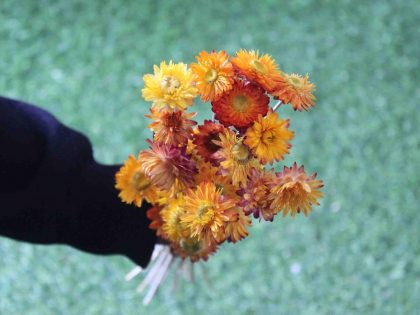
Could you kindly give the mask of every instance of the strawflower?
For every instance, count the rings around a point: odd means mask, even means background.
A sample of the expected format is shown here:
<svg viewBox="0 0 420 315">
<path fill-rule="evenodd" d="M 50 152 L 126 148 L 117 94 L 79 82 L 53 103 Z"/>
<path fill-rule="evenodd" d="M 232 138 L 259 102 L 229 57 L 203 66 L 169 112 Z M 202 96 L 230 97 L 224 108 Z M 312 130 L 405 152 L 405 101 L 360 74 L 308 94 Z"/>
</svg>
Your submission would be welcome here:
<svg viewBox="0 0 420 315">
<path fill-rule="evenodd" d="M 270 92 L 277 86 L 277 84 L 283 80 L 281 73 L 278 69 L 276 63 L 272 57 L 268 54 L 260 55 L 258 51 L 252 50 L 248 51 L 241 49 L 236 55 L 231 61 L 236 71 L 250 81 L 255 83 L 262 87 L 265 91 Z"/>
<path fill-rule="evenodd" d="M 213 52 L 209 53 L 205 51 L 201 51 L 197 57 L 196 55 L 197 63 L 192 63 L 190 67 L 195 76 L 196 87 L 197 87 L 201 95 L 201 100 L 206 102 L 214 100 L 220 97 L 224 93 L 231 89 L 234 81 L 234 73 L 232 65 L 229 61 L 227 53 L 225 51 Z"/>
<path fill-rule="evenodd" d="M 130 155 L 124 164 L 116 174 L 116 183 L 115 187 L 120 190 L 119 195 L 120 199 L 124 202 L 128 204 L 133 204 L 137 206 L 137 207 L 141 207 L 143 199 L 145 199 L 150 202 L 154 200 L 156 196 L 156 189 L 149 178 L 145 175 L 142 169 L 142 163 L 131 155 Z"/>
<path fill-rule="evenodd" d="M 243 208 L 245 214 L 248 215 L 252 214 L 256 218 L 262 218 L 267 221 L 273 221 L 274 217 L 277 213 L 276 209 L 271 208 L 271 201 L 269 198 L 273 181 L 277 178 L 272 170 L 268 171 L 262 170 L 252 169 L 250 179 L 247 184 L 242 186 L 238 193 L 242 197 L 238 205 Z"/>
<path fill-rule="evenodd" d="M 143 171 L 157 187 L 165 190 L 169 190 L 174 187 L 180 189 L 194 185 L 194 176 L 197 171 L 195 163 L 185 151 L 185 147 L 181 148 L 160 143 L 153 143 L 149 141 L 150 146 L 150 150 L 142 151 L 139 156 L 139 160 L 141 161 Z"/>
<path fill-rule="evenodd" d="M 221 98 L 212 102 L 212 109 L 215 114 L 215 118 L 226 127 L 233 126 L 237 128 L 245 128 L 249 126 L 257 119 L 258 115 L 262 115 L 265 116 L 268 110 L 269 98 L 262 89 L 255 85 L 239 81 L 238 81 L 229 92 L 223 94 Z"/>
<path fill-rule="evenodd" d="M 294 110 L 302 111 L 303 110 L 308 111 L 311 107 L 315 106 L 315 101 L 316 99 L 312 92 L 315 90 L 315 85 L 309 82 L 309 77 L 307 75 L 303 77 L 297 74 L 293 74 L 289 75 L 285 74 L 284 76 L 285 80 L 277 85 L 275 92 L 274 90 L 273 95 L 276 99 L 281 100 L 284 104 L 290 103 Z"/>
<path fill-rule="evenodd" d="M 184 206 L 187 213 L 181 218 L 181 222 L 185 224 L 190 230 L 191 236 L 200 239 L 198 240 L 204 239 L 207 244 L 223 242 L 225 238 L 224 225 L 231 220 L 234 215 L 233 211 L 235 207 L 235 202 L 231 199 L 222 197 L 221 191 L 217 189 L 213 183 L 209 182 L 202 182 L 194 189 L 189 189 L 186 193 Z"/>
<path fill-rule="evenodd" d="M 163 222 L 162 228 L 165 234 L 170 241 L 176 242 L 180 240 L 185 237 L 189 237 L 189 232 L 186 227 L 184 223 L 181 222 L 182 217 L 186 214 L 183 197 L 173 198 L 174 199 L 169 200 L 168 204 L 162 209 L 161 214 Z"/>
<path fill-rule="evenodd" d="M 224 131 L 225 127 L 221 125 L 209 120 L 205 120 L 203 125 L 199 125 L 197 132 L 193 136 L 193 142 L 198 154 L 206 161 L 217 165 L 217 162 L 214 157 L 214 153 L 215 153 L 221 148 L 213 142 L 216 141 L 220 141 L 220 133 Z"/>
<path fill-rule="evenodd" d="M 154 142 L 162 143 L 177 146 L 186 144 L 188 140 L 192 137 L 192 127 L 198 123 L 190 119 L 195 117 L 196 113 L 187 113 L 183 110 L 171 111 L 164 110 L 160 111 L 152 108 L 151 113 L 144 116 L 153 120 L 153 122 L 148 126 L 154 133 Z"/>
<path fill-rule="evenodd" d="M 180 63 L 174 64 L 171 60 L 168 65 L 164 60 L 159 67 L 155 64 L 154 69 L 154 74 L 146 74 L 143 78 L 145 87 L 142 90 L 142 94 L 145 100 L 153 102 L 153 108 L 157 110 L 167 109 L 171 110 L 178 109 L 184 109 L 193 104 L 193 99 L 197 96 L 198 92 L 197 88 L 193 85 L 194 75 L 185 63 Z"/>
<path fill-rule="evenodd" d="M 276 212 L 281 211 L 283 212 L 283 216 L 286 216 L 290 211 L 292 218 L 298 213 L 303 212 L 306 217 L 312 209 L 312 205 L 319 205 L 317 199 L 322 197 L 323 195 L 320 190 L 323 186 L 323 182 L 316 179 L 316 172 L 309 177 L 304 170 L 304 166 L 298 167 L 296 161 L 291 168 L 284 167 L 283 171 L 277 174 L 277 179 L 273 181 L 273 185 L 271 189 L 271 193 L 268 199 L 272 200 L 271 207 Z"/>
<path fill-rule="evenodd" d="M 247 146 L 243 143 L 243 139 L 237 137 L 236 133 L 228 129 L 220 136 L 220 141 L 215 141 L 216 144 L 222 148 L 216 152 L 215 156 L 219 159 L 222 173 L 227 174 L 232 177 L 232 184 L 236 186 L 240 184 L 246 184 L 252 168 L 254 167 L 259 168 L 261 167 L 257 160 L 253 157 L 251 152 Z"/>
<path fill-rule="evenodd" d="M 248 233 L 248 228 L 252 225 L 251 220 L 244 212 L 241 208 L 237 207 L 235 209 L 237 214 L 234 220 L 227 222 L 225 228 L 225 235 L 228 241 L 234 243 L 243 239 L 248 236 L 249 232 Z"/>
<path fill-rule="evenodd" d="M 294 133 L 288 129 L 289 125 L 289 120 L 284 120 L 279 118 L 276 112 L 270 111 L 264 118 L 260 114 L 254 123 L 253 126 L 247 129 L 245 137 L 244 143 L 250 147 L 254 155 L 260 160 L 262 164 L 270 163 L 272 165 L 274 161 L 278 161 L 283 159 L 285 154 L 288 154 L 291 146 L 289 142 L 293 137 Z"/>
</svg>

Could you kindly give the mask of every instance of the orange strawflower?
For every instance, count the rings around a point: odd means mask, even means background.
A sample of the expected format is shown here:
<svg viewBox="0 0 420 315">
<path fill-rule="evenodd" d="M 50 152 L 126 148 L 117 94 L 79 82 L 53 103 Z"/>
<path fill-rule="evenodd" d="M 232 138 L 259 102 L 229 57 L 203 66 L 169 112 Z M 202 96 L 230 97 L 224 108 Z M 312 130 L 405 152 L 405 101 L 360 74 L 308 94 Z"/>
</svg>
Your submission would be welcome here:
<svg viewBox="0 0 420 315">
<path fill-rule="evenodd" d="M 231 61 L 236 71 L 250 81 L 255 83 L 262 87 L 265 91 L 270 92 L 277 86 L 277 84 L 283 80 L 281 71 L 279 71 L 276 63 L 274 59 L 268 54 L 260 55 L 258 51 L 253 51 L 255 50 L 247 51 L 242 49 L 237 52 L 236 56 L 231 59 Z"/>
<path fill-rule="evenodd" d="M 278 117 L 277 113 L 270 110 L 268 114 L 263 118 L 260 114 L 254 123 L 253 126 L 247 129 L 245 137 L 244 143 L 249 146 L 256 157 L 264 164 L 269 163 L 272 165 L 274 161 L 278 161 L 283 159 L 285 154 L 288 154 L 291 146 L 289 142 L 293 137 L 294 133 L 288 129 L 290 121 L 281 119 Z"/>
<path fill-rule="evenodd" d="M 311 107 L 315 106 L 316 97 L 312 94 L 315 89 L 315 85 L 309 82 L 309 78 L 308 74 L 303 77 L 297 74 L 293 74 L 289 75 L 285 74 L 284 76 L 285 80 L 277 85 L 275 92 L 274 90 L 273 95 L 276 99 L 281 100 L 284 104 L 291 103 L 294 110 L 302 111 L 302 109 L 306 111 Z"/>
<path fill-rule="evenodd" d="M 170 145 L 159 143 L 153 143 L 149 141 L 150 146 L 150 150 L 142 151 L 139 155 L 139 159 L 142 165 L 142 169 L 156 186 L 167 191 L 175 187 L 175 192 L 179 189 L 192 186 L 194 185 L 194 176 L 197 170 L 195 162 L 185 153 L 185 147 L 180 148 Z"/>
<path fill-rule="evenodd" d="M 236 216 L 233 220 L 228 222 L 225 227 L 225 233 L 226 237 L 229 242 L 236 243 L 249 235 L 247 228 L 251 226 L 252 225 L 251 220 L 248 216 L 246 216 L 243 210 L 237 207 L 236 208 L 235 210 L 237 215 Z"/>
<path fill-rule="evenodd" d="M 197 87 L 201 95 L 201 100 L 206 102 L 216 99 L 232 88 L 234 73 L 232 65 L 228 60 L 228 56 L 225 51 L 213 52 L 209 53 L 205 51 L 201 51 L 197 57 L 196 55 L 197 63 L 192 63 L 190 67 L 195 76 L 196 87 Z"/>
<path fill-rule="evenodd" d="M 255 121 L 259 115 L 265 116 L 268 110 L 269 98 L 262 89 L 254 85 L 238 81 L 233 87 L 233 89 L 226 93 L 219 99 L 212 102 L 212 109 L 215 114 L 215 118 L 227 127 L 230 126 L 234 126 L 237 128 L 242 128 L 247 127 Z"/>
<path fill-rule="evenodd" d="M 154 133 L 154 142 L 159 142 L 176 146 L 186 144 L 188 140 L 192 137 L 192 126 L 198 124 L 190 118 L 195 117 L 196 113 L 187 113 L 183 110 L 171 111 L 164 110 L 160 111 L 151 108 L 151 113 L 144 116 L 153 120 L 153 122 L 148 126 Z"/>
<path fill-rule="evenodd" d="M 223 175 L 227 174 L 231 177 L 233 186 L 237 186 L 240 184 L 246 184 L 252 168 L 254 167 L 259 168 L 261 167 L 258 161 L 252 156 L 251 152 L 247 146 L 243 144 L 243 139 L 238 137 L 234 132 L 227 128 L 220 136 L 220 141 L 215 141 L 216 144 L 222 148 L 216 152 L 215 155 L 220 161 L 221 170 Z"/>
<path fill-rule="evenodd" d="M 214 140 L 220 140 L 219 134 L 224 131 L 225 127 L 221 125 L 209 120 L 205 120 L 203 125 L 199 125 L 197 132 L 193 136 L 193 142 L 196 146 L 197 153 L 206 161 L 210 162 L 214 164 L 217 164 L 214 157 L 214 154 L 220 147 L 214 143 Z"/>
<path fill-rule="evenodd" d="M 156 196 L 156 189 L 149 178 L 145 175 L 142 169 L 142 163 L 131 155 L 130 155 L 124 164 L 116 174 L 116 183 L 115 187 L 120 191 L 119 196 L 122 201 L 128 204 L 134 204 L 138 207 L 141 207 L 143 199 L 145 199 L 150 202 L 154 200 Z"/>
<path fill-rule="evenodd" d="M 298 167 L 296 161 L 291 168 L 285 167 L 284 168 L 283 172 L 277 174 L 277 179 L 273 181 L 273 185 L 269 199 L 272 200 L 271 207 L 275 212 L 283 211 L 283 216 L 285 216 L 290 212 L 292 217 L 294 217 L 296 213 L 303 212 L 306 216 L 312 209 L 313 204 L 319 205 L 317 199 L 322 197 L 323 195 L 319 189 L 323 187 L 323 181 L 315 179 L 317 174 L 315 173 L 309 177 L 304 170 L 304 166 Z"/>
<path fill-rule="evenodd" d="M 186 193 L 184 206 L 187 213 L 181 218 L 181 222 L 185 224 L 190 230 L 192 237 L 205 240 L 207 244 L 211 244 L 215 242 L 219 243 L 225 240 L 225 236 L 224 227 L 226 223 L 231 220 L 234 215 L 232 211 L 235 207 L 235 202 L 231 199 L 222 197 L 221 191 L 217 189 L 213 183 L 209 182 L 200 182 L 195 190 L 189 189 Z"/>
</svg>

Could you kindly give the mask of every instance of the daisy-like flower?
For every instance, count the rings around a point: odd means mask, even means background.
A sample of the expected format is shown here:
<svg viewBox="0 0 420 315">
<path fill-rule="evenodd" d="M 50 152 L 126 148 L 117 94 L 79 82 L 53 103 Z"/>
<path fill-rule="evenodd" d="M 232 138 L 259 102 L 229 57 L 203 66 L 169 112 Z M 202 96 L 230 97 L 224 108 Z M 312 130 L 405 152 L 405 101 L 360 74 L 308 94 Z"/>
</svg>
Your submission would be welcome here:
<svg viewBox="0 0 420 315">
<path fill-rule="evenodd" d="M 131 155 L 130 155 L 124 164 L 116 174 L 116 183 L 115 187 L 120 191 L 119 196 L 122 201 L 128 204 L 134 204 L 138 207 L 141 207 L 143 199 L 145 199 L 150 202 L 155 199 L 156 195 L 156 189 L 149 178 L 145 174 L 142 169 L 142 163 Z"/>
<path fill-rule="evenodd" d="M 315 84 L 310 83 L 308 75 L 306 75 L 303 77 L 297 74 L 293 74 L 289 75 L 285 74 L 284 76 L 285 80 L 277 85 L 275 92 L 274 90 L 273 95 L 276 99 L 281 100 L 284 104 L 291 103 L 293 109 L 301 111 L 303 110 L 308 111 L 310 107 L 315 106 L 316 97 L 312 94 L 315 89 Z"/>
<path fill-rule="evenodd" d="M 196 183 L 206 182 L 207 181 L 213 183 L 217 189 L 221 191 L 222 195 L 228 197 L 232 199 L 237 200 L 239 196 L 236 194 L 237 188 L 232 184 L 231 180 L 228 175 L 223 176 L 223 175 L 219 173 L 219 168 L 215 167 L 211 164 L 201 160 L 198 164 L 198 172 L 196 175 Z"/>
<path fill-rule="evenodd" d="M 258 51 L 253 51 L 255 50 L 248 51 L 241 49 L 231 60 L 235 70 L 248 79 L 249 81 L 254 82 L 260 86 L 266 91 L 271 92 L 275 88 L 278 83 L 282 81 L 282 73 L 278 69 L 277 65 L 274 59 L 268 54 L 260 55 Z"/>
<path fill-rule="evenodd" d="M 303 212 L 306 216 L 312 209 L 313 204 L 319 205 L 317 199 L 322 197 L 323 195 L 320 190 L 323 186 L 323 182 L 316 179 L 316 173 L 310 176 L 307 175 L 304 170 L 304 166 L 298 167 L 296 161 L 291 168 L 285 167 L 284 168 L 283 172 L 277 174 L 277 177 L 273 184 L 269 198 L 272 202 L 270 208 L 277 212 L 282 210 L 285 217 L 290 211 L 292 218 L 297 213 Z"/>
<path fill-rule="evenodd" d="M 255 85 L 239 81 L 234 84 L 233 89 L 221 96 L 221 98 L 212 102 L 212 109 L 215 114 L 215 118 L 227 127 L 230 126 L 234 126 L 237 128 L 242 128 L 247 127 L 261 115 L 265 116 L 268 110 L 269 97 L 263 92 L 265 91 Z"/>
<path fill-rule="evenodd" d="M 245 214 L 248 215 L 253 214 L 254 218 L 262 218 L 267 221 L 273 221 L 274 216 L 277 212 L 271 208 L 271 202 L 268 198 L 271 192 L 271 186 L 276 177 L 272 170 L 269 171 L 252 169 L 250 179 L 247 184 L 242 186 L 242 188 L 237 193 L 242 197 L 238 204 L 239 206 L 243 208 Z"/>
<path fill-rule="evenodd" d="M 194 183 L 194 176 L 197 171 L 196 165 L 189 155 L 186 154 L 185 147 L 181 148 L 161 143 L 153 143 L 148 140 L 151 149 L 143 151 L 139 154 L 139 159 L 142 165 L 142 170 L 151 180 L 157 187 L 165 190 L 169 190 L 174 187 L 178 190 L 185 187 L 191 187 Z"/>
<path fill-rule="evenodd" d="M 161 111 L 151 108 L 151 114 L 144 116 L 153 120 L 153 122 L 147 127 L 154 131 L 154 141 L 177 146 L 186 144 L 188 140 L 192 137 L 192 126 L 197 124 L 195 121 L 191 120 L 197 113 L 186 113 L 182 110 L 172 111 L 163 110 Z"/>
<path fill-rule="evenodd" d="M 163 237 L 166 238 L 166 237 L 163 232 L 162 228 L 163 222 L 161 214 L 162 207 L 160 206 L 153 206 L 147 210 L 146 214 L 147 218 L 152 222 L 149 224 L 149 228 L 156 231 L 157 236 Z"/>
<path fill-rule="evenodd" d="M 194 76 L 190 69 L 183 63 L 174 64 L 171 60 L 168 65 L 164 60 L 159 67 L 155 64 L 154 69 L 154 74 L 146 74 L 143 78 L 145 86 L 142 90 L 142 95 L 146 101 L 153 101 L 153 106 L 156 110 L 167 109 L 184 109 L 192 104 L 194 99 L 197 95 L 198 91 L 193 82 Z"/>
<path fill-rule="evenodd" d="M 180 197 L 171 199 L 161 212 L 163 223 L 162 227 L 163 231 L 170 241 L 175 242 L 180 240 L 185 237 L 189 237 L 189 232 L 186 227 L 181 221 L 182 216 L 185 215 L 185 210 L 183 198 Z"/>
<path fill-rule="evenodd" d="M 247 146 L 243 143 L 243 139 L 238 137 L 233 131 L 226 129 L 220 136 L 220 141 L 215 141 L 216 144 L 222 148 L 216 152 L 215 155 L 220 161 L 221 170 L 223 175 L 228 174 L 230 175 L 234 186 L 247 183 L 247 179 L 250 174 L 252 167 L 260 168 L 261 167 L 258 161 L 253 157 L 251 152 Z"/>
<path fill-rule="evenodd" d="M 245 137 L 244 143 L 250 147 L 254 155 L 264 164 L 269 163 L 272 165 L 274 161 L 278 161 L 284 158 L 284 155 L 289 153 L 289 149 L 291 146 L 289 142 L 293 137 L 294 133 L 288 129 L 289 125 L 289 120 L 284 120 L 279 118 L 276 112 L 270 111 L 265 117 L 258 115 L 258 119 L 254 122 L 253 126 L 247 129 Z"/>
<path fill-rule="evenodd" d="M 201 95 L 201 100 L 205 102 L 216 99 L 224 93 L 232 88 L 234 73 L 232 65 L 228 60 L 228 55 L 225 51 L 213 52 L 209 53 L 205 51 L 201 51 L 197 57 L 196 55 L 197 63 L 192 63 L 190 67 L 195 76 L 196 87 L 197 87 Z"/>
<path fill-rule="evenodd" d="M 199 239 L 196 237 L 189 237 L 179 240 L 181 241 L 171 243 L 171 247 L 174 252 L 183 259 L 189 258 L 193 263 L 201 259 L 207 261 L 209 256 L 213 254 L 217 251 L 218 247 L 216 242 L 207 242 L 203 239 Z"/>
<path fill-rule="evenodd" d="M 225 127 L 221 125 L 209 120 L 205 120 L 203 125 L 199 125 L 197 132 L 193 136 L 193 142 L 196 146 L 195 148 L 200 156 L 204 158 L 204 160 L 212 163 L 217 164 L 213 156 L 215 152 L 217 152 L 220 147 L 214 143 L 214 140 L 220 140 L 219 134 L 224 131 Z"/>
<path fill-rule="evenodd" d="M 225 240 L 225 236 L 224 227 L 227 221 L 231 221 L 235 214 L 231 212 L 235 209 L 235 202 L 231 199 L 222 197 L 221 191 L 217 189 L 213 183 L 209 182 L 200 182 L 195 190 L 189 189 L 186 193 L 184 207 L 185 205 L 186 214 L 181 218 L 181 222 L 185 224 L 190 230 L 192 238 L 204 239 L 207 244 L 210 244 L 215 242 L 219 243 Z"/>
<path fill-rule="evenodd" d="M 243 210 L 237 207 L 236 209 L 237 215 L 237 217 L 232 221 L 230 221 L 226 224 L 225 229 L 225 234 L 228 241 L 235 243 L 239 241 L 248 236 L 248 232 L 247 228 L 251 226 L 252 225 L 251 220 L 248 216 L 246 216 Z"/>
</svg>

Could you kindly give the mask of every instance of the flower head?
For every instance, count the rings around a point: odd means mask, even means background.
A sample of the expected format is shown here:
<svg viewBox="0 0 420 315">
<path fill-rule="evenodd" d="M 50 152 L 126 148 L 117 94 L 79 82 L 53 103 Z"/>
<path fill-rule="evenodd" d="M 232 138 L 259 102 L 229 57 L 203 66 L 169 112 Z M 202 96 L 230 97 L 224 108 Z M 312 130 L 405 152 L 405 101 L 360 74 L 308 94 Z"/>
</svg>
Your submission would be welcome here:
<svg viewBox="0 0 420 315">
<path fill-rule="evenodd" d="M 205 120 L 203 125 L 199 125 L 197 131 L 193 137 L 193 142 L 196 146 L 195 148 L 200 156 L 204 158 L 204 160 L 215 164 L 216 162 L 213 155 L 220 147 L 214 143 L 214 140 L 220 140 L 219 134 L 226 128 L 222 125 L 221 125 L 209 120 Z"/>
<path fill-rule="evenodd" d="M 284 168 L 283 172 L 277 174 L 277 179 L 273 183 L 269 199 L 272 200 L 271 209 L 277 211 L 283 211 L 283 216 L 286 216 L 290 212 L 293 217 L 301 211 L 306 215 L 312 210 L 312 204 L 320 205 L 317 199 L 322 197 L 322 193 L 319 189 L 323 187 L 323 182 L 320 180 L 316 180 L 316 173 L 310 176 L 307 175 L 304 170 L 304 166 L 298 167 L 295 162 L 291 168 L 285 167 Z"/>
<path fill-rule="evenodd" d="M 217 189 L 213 183 L 209 182 L 200 182 L 194 190 L 190 189 L 186 192 L 184 205 L 185 207 L 186 213 L 181 220 L 190 230 L 191 236 L 200 239 L 198 240 L 204 239 L 209 244 L 216 242 L 220 243 L 220 242 L 224 241 L 225 235 L 224 229 L 225 223 L 231 220 L 233 214 L 231 213 L 235 206 L 235 202 L 231 199 L 222 197 L 221 191 Z"/>
<path fill-rule="evenodd" d="M 249 81 L 254 82 L 260 86 L 266 91 L 271 92 L 282 79 L 281 73 L 278 69 L 276 63 L 272 57 L 268 54 L 260 55 L 258 51 L 253 51 L 255 50 L 247 51 L 242 49 L 236 53 L 236 57 L 233 57 L 231 61 L 233 65 L 235 70 L 248 79 Z"/>
<path fill-rule="evenodd" d="M 139 156 L 139 160 L 141 161 L 143 171 L 157 187 L 165 190 L 169 190 L 174 187 L 179 188 L 188 187 L 194 185 L 194 176 L 197 170 L 195 162 L 191 158 L 185 151 L 185 147 L 181 148 L 160 143 L 153 143 L 149 142 L 151 146 L 149 150 L 142 151 Z"/>
<path fill-rule="evenodd" d="M 309 82 L 309 77 L 307 75 L 303 77 L 297 74 L 292 74 L 290 75 L 284 74 L 285 80 L 277 85 L 275 92 L 274 90 L 273 95 L 276 99 L 282 100 L 281 101 L 286 104 L 290 102 L 294 110 L 302 111 L 302 109 L 306 111 L 311 107 L 315 106 L 315 101 L 316 99 L 312 92 L 315 90 L 315 85 Z"/>
<path fill-rule="evenodd" d="M 248 127 L 254 121 L 257 119 L 258 115 L 266 115 L 268 109 L 269 97 L 264 92 L 264 91 L 255 85 L 238 81 L 229 92 L 223 94 L 221 98 L 212 102 L 212 109 L 215 114 L 215 118 L 227 127 L 230 126 L 234 126 L 237 128 L 241 128 Z"/>
<path fill-rule="evenodd" d="M 243 139 L 238 137 L 233 131 L 226 129 L 220 136 L 220 141 L 215 141 L 216 144 L 222 148 L 216 152 L 215 155 L 220 161 L 220 165 L 223 173 L 227 173 L 231 177 L 233 186 L 237 186 L 242 183 L 246 185 L 252 167 L 260 168 L 260 165 L 256 159 L 252 155 L 248 147 L 243 143 Z"/>
<path fill-rule="evenodd" d="M 252 225 L 251 220 L 244 212 L 241 208 L 237 207 L 236 208 L 235 210 L 237 215 L 235 216 L 234 220 L 228 222 L 225 227 L 225 232 L 227 240 L 231 242 L 235 243 L 239 241 L 248 236 L 248 232 L 247 228 L 251 226 Z"/>
<path fill-rule="evenodd" d="M 174 252 L 178 255 L 183 259 L 189 258 L 193 263 L 201 259 L 207 261 L 209 256 L 215 253 L 218 248 L 218 244 L 215 242 L 208 242 L 203 239 L 200 239 L 196 237 L 187 237 L 175 242 L 171 243 L 171 246 Z"/>
<path fill-rule="evenodd" d="M 210 101 L 218 98 L 224 93 L 232 88 L 234 72 L 231 64 L 228 60 L 228 56 L 225 51 L 213 52 L 209 53 L 205 51 L 201 51 L 197 57 L 196 55 L 197 63 L 192 63 L 190 67 L 195 76 L 196 86 L 200 92 L 202 101 Z"/>
<path fill-rule="evenodd" d="M 182 110 L 172 111 L 163 110 L 161 111 L 151 108 L 151 114 L 145 116 L 153 120 L 153 122 L 148 126 L 154 133 L 154 141 L 175 146 L 181 145 L 185 145 L 192 136 L 192 126 L 196 125 L 195 121 L 191 120 L 197 113 L 186 113 Z"/>
<path fill-rule="evenodd" d="M 270 194 L 271 184 L 275 178 L 275 175 L 272 170 L 269 171 L 252 169 L 250 179 L 247 184 L 242 186 L 238 193 L 242 197 L 238 205 L 242 207 L 246 215 L 252 214 L 256 218 L 262 218 L 267 221 L 273 221 L 274 216 L 277 212 L 274 209 L 270 208 L 271 203 L 268 198 Z"/>
<path fill-rule="evenodd" d="M 193 100 L 199 92 L 193 83 L 194 76 L 190 69 L 188 69 L 186 64 L 182 63 L 174 64 L 171 60 L 168 65 L 164 60 L 160 65 L 160 67 L 154 65 L 154 74 L 146 74 L 143 78 L 145 86 L 142 90 L 142 94 L 146 101 L 153 101 L 153 106 L 156 110 L 167 109 L 184 109 L 192 104 Z"/>
<path fill-rule="evenodd" d="M 140 161 L 134 158 L 131 154 L 124 164 L 116 174 L 116 183 L 115 187 L 120 190 L 119 196 L 122 201 L 128 204 L 134 204 L 140 208 L 142 204 L 143 198 L 150 202 L 155 198 L 156 194 L 156 190 L 150 179 L 146 176 L 142 169 L 142 165 Z"/>
<path fill-rule="evenodd" d="M 182 196 L 177 198 L 172 198 L 164 208 L 163 208 L 161 213 L 163 222 L 162 228 L 165 234 L 169 240 L 175 242 L 180 240 L 185 237 L 189 237 L 189 232 L 186 227 L 184 223 L 181 222 L 181 219 L 185 214 L 184 200 L 183 200 Z"/>
<path fill-rule="evenodd" d="M 293 137 L 294 133 L 288 129 L 289 125 L 289 121 L 278 118 L 277 112 L 269 111 L 265 118 L 259 115 L 257 120 L 254 122 L 253 126 L 247 129 L 245 137 L 244 143 L 250 147 L 252 151 L 263 164 L 269 163 L 272 165 L 273 162 L 283 159 L 284 155 L 288 153 L 291 146 L 289 142 Z"/>
</svg>

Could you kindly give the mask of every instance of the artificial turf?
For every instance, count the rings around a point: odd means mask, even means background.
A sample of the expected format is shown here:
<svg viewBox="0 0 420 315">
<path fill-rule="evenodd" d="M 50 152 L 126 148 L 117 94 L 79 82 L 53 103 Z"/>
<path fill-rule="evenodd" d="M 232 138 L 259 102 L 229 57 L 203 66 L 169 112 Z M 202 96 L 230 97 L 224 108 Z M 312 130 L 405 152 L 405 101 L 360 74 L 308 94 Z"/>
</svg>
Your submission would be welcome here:
<svg viewBox="0 0 420 315">
<path fill-rule="evenodd" d="M 296 133 L 291 153 L 284 164 L 303 163 L 309 172 L 316 171 L 325 182 L 325 198 L 309 217 L 285 218 L 277 217 L 274 223 L 255 223 L 249 238 L 236 245 L 226 245 L 205 265 L 213 284 L 210 288 L 199 276 L 197 285 L 182 284 L 176 293 L 172 293 L 169 285 L 160 292 L 152 304 L 145 309 L 135 291 L 136 284 L 123 282 L 123 276 L 133 265 L 125 258 L 91 256 L 63 246 L 34 246 L 0 238 L 0 314 L 46 315 L 51 314 L 307 314 L 419 314 L 420 306 L 420 127 L 419 2 L 415 0 L 373 1 L 274 1 L 68 1 L 21 1 L 3 0 L 0 4 L 0 94 L 36 104 L 54 113 L 63 122 L 87 134 L 93 143 L 96 158 L 105 163 L 121 163 L 127 155 L 145 147 L 145 139 L 150 136 L 143 116 L 150 106 L 141 99 L 142 76 L 163 59 L 190 62 L 199 50 L 224 49 L 233 54 L 238 48 L 253 48 L 273 55 L 285 72 L 309 73 L 317 88 L 317 107 L 308 113 L 295 113 L 289 108 L 281 108 L 280 115 L 291 118 L 291 127 Z M 196 104 L 200 122 L 210 115 L 209 105 Z"/>
</svg>

